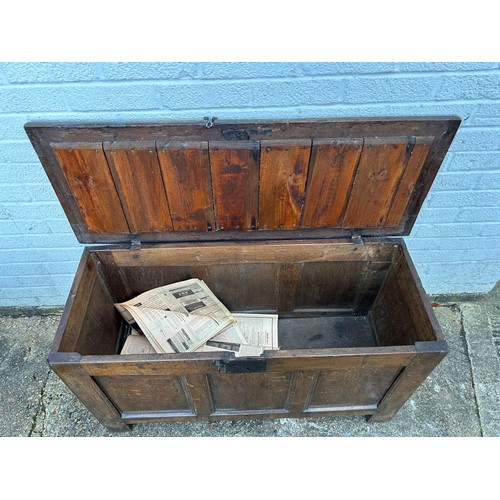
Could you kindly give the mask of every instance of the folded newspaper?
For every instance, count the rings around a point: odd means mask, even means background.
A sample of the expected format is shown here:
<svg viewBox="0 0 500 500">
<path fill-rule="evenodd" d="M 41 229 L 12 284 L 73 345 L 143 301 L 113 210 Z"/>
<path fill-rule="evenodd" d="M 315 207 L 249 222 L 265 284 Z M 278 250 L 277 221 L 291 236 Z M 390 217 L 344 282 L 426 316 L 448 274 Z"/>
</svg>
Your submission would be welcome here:
<svg viewBox="0 0 500 500">
<path fill-rule="evenodd" d="M 114 305 L 130 326 L 132 332 L 127 338 L 121 354 L 172 353 L 200 351 L 232 351 L 237 356 L 260 356 L 265 349 L 278 349 L 278 316 L 271 314 L 232 314 L 217 298 L 203 281 L 198 279 L 191 279 L 150 290 L 128 301 Z"/>
</svg>

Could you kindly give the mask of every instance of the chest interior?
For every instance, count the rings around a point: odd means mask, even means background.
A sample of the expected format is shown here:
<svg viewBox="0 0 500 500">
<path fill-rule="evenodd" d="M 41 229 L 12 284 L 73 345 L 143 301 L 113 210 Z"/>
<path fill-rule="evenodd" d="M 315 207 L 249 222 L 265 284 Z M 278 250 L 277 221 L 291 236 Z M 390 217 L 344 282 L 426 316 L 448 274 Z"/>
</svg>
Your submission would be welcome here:
<svg viewBox="0 0 500 500">
<path fill-rule="evenodd" d="M 86 304 L 85 308 L 73 308 L 58 349 L 64 352 L 77 352 L 83 355 L 108 355 L 117 354 L 123 341 L 123 322 L 113 303 L 128 299 L 152 288 L 195 277 L 203 279 L 220 300 L 233 312 L 265 312 L 279 314 L 280 348 L 284 350 L 411 345 L 418 341 L 436 340 L 435 327 L 427 316 L 423 292 L 415 280 L 415 274 L 403 243 L 382 241 L 367 243 L 301 241 L 183 245 L 161 246 L 153 245 L 135 251 L 110 248 L 85 252 L 81 266 L 82 274 L 72 299 L 75 304 Z"/>
</svg>

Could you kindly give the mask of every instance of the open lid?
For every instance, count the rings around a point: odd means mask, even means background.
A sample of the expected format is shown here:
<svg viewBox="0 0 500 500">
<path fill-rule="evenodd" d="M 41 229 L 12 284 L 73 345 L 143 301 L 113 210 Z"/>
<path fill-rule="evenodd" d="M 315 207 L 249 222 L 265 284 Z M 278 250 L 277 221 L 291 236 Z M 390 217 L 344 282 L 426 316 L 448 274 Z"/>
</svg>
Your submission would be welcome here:
<svg viewBox="0 0 500 500">
<path fill-rule="evenodd" d="M 68 123 L 28 123 L 25 128 L 79 241 L 83 243 L 107 243 L 139 240 L 144 242 L 295 238 L 331 238 L 349 235 L 374 236 L 409 234 L 427 193 L 460 123 L 458 117 L 422 117 L 414 118 L 315 119 L 287 121 L 183 122 L 108 124 Z"/>
</svg>

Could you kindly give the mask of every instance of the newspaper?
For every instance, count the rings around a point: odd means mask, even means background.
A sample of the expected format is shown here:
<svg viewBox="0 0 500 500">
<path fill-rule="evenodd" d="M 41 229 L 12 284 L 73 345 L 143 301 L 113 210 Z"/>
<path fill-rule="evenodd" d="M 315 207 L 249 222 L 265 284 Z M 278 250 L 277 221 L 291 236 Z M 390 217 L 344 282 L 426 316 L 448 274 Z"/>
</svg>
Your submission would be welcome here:
<svg viewBox="0 0 500 500">
<path fill-rule="evenodd" d="M 234 352 L 236 357 L 247 356 L 261 356 L 264 350 L 278 350 L 278 315 L 270 314 L 242 314 L 234 313 L 233 317 L 237 322 L 213 337 L 200 347 L 196 352 L 227 351 Z M 126 340 L 120 354 L 126 355 L 135 354 L 147 354 L 156 352 L 146 337 L 129 327 L 131 331 Z"/>
<path fill-rule="evenodd" d="M 278 315 L 272 314 L 262 314 L 234 313 L 233 316 L 236 321 L 236 323 L 209 340 L 196 351 L 199 352 L 204 352 L 224 350 L 234 352 L 236 357 L 247 356 L 260 356 L 264 350 L 278 350 Z"/>
<path fill-rule="evenodd" d="M 224 305 L 219 301 L 202 280 L 196 279 L 191 279 L 184 281 L 152 289 L 126 302 L 115 304 L 115 306 L 129 324 L 136 327 L 142 331 L 155 350 L 160 353 L 174 353 L 195 351 L 207 341 L 236 322 L 234 318 Z"/>
<path fill-rule="evenodd" d="M 137 333 L 139 332 L 132 331 L 126 339 L 120 354 L 124 355 L 139 354 L 145 354 L 156 353 L 154 348 L 144 335 Z"/>
</svg>

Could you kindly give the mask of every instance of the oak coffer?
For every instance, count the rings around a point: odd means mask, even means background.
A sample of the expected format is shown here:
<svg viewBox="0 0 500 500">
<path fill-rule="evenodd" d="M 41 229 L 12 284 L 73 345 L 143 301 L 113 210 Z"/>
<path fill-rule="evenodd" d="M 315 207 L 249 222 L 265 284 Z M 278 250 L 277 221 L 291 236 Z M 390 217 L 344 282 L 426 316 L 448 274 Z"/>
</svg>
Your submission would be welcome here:
<svg viewBox="0 0 500 500">
<path fill-rule="evenodd" d="M 49 357 L 50 366 L 105 427 L 113 431 L 126 430 L 135 422 L 298 417 L 358 414 L 368 415 L 371 422 L 389 420 L 447 354 L 447 346 L 401 236 L 409 234 L 423 202 L 461 121 L 456 117 L 423 117 L 219 122 L 103 123 L 31 123 L 24 126 L 77 236 L 86 245 Z M 147 290 L 190 278 L 201 278 L 230 311 L 278 313 L 280 347 L 257 358 L 235 358 L 233 353 L 201 352 L 177 354 L 119 355 L 125 324 L 113 304 L 131 298 Z"/>
</svg>

